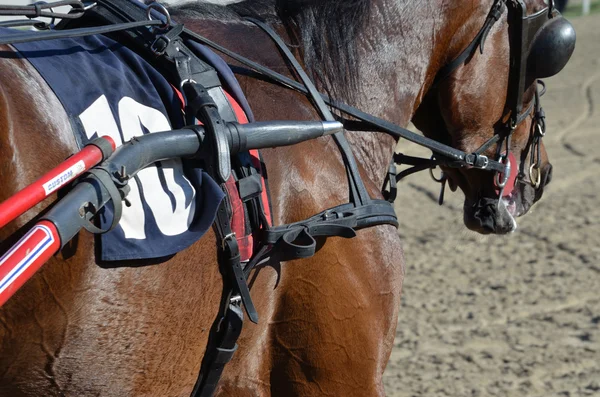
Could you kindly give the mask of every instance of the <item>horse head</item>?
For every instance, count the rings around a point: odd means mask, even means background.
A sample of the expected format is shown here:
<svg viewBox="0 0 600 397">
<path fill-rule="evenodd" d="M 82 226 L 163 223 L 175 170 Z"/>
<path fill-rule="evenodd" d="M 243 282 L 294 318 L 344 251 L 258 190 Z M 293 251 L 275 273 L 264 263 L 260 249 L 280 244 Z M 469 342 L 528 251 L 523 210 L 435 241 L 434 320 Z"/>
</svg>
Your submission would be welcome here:
<svg viewBox="0 0 600 397">
<path fill-rule="evenodd" d="M 552 179 L 552 167 L 541 139 L 545 133 L 544 115 L 539 102 L 539 79 L 555 75 L 565 66 L 575 47 L 575 33 L 570 23 L 554 10 L 552 2 L 548 5 L 543 0 L 527 1 L 495 1 L 488 1 L 489 8 L 474 3 L 472 10 L 460 5 L 467 14 L 482 14 L 478 17 L 467 17 L 467 24 L 455 26 L 455 34 L 448 44 L 451 49 L 448 63 L 442 65 L 433 79 L 432 88 L 421 104 L 413 120 L 416 126 L 427 135 L 468 153 L 475 153 L 494 136 L 499 138 L 480 153 L 491 158 L 510 163 L 510 175 L 500 175 L 468 167 L 456 168 L 442 166 L 443 171 L 452 190 L 459 188 L 465 193 L 464 222 L 468 228 L 483 233 L 506 234 L 517 228 L 516 218 L 527 213 L 533 204 L 541 198 L 545 188 Z"/>
</svg>

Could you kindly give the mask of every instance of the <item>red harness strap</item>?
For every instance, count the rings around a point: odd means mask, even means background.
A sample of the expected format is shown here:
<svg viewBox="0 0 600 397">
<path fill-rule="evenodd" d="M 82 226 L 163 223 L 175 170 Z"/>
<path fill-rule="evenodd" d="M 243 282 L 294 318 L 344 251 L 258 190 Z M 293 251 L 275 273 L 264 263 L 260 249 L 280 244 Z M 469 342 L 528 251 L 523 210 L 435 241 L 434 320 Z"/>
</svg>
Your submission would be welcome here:
<svg viewBox="0 0 600 397">
<path fill-rule="evenodd" d="M 229 198 L 232 210 L 232 218 L 231 223 L 232 231 L 236 233 L 242 261 L 247 261 L 251 259 L 254 251 L 254 242 L 252 230 L 246 230 L 244 207 L 235 181 L 232 175 L 225 185 Z M 259 172 L 261 176 L 262 190 L 260 198 L 262 202 L 262 207 L 269 225 L 273 225 L 270 211 L 268 194 L 263 170 L 258 150 L 250 150 L 249 152 L 252 164 Z M 247 124 L 248 120 L 246 115 L 236 100 L 227 93 L 225 93 L 235 113 L 237 119 L 240 124 Z"/>
<path fill-rule="evenodd" d="M 253 256 L 254 248 L 253 230 L 246 230 L 246 225 L 245 206 L 241 199 L 235 178 L 233 174 L 225 184 L 224 184 L 232 214 L 231 219 L 231 229 L 236 235 L 239 247 L 242 262 L 250 260 Z M 250 150 L 249 153 L 252 166 L 257 169 L 261 176 L 262 190 L 260 197 L 265 215 L 269 225 L 272 226 L 272 217 L 269 204 L 269 198 L 265 178 L 265 173 L 263 169 L 258 150 Z M 248 119 L 242 108 L 237 102 L 229 93 L 225 92 L 227 98 L 234 111 L 238 123 L 243 124 L 248 124 Z M 185 102 L 181 92 L 173 87 L 181 102 L 183 108 Z"/>
</svg>

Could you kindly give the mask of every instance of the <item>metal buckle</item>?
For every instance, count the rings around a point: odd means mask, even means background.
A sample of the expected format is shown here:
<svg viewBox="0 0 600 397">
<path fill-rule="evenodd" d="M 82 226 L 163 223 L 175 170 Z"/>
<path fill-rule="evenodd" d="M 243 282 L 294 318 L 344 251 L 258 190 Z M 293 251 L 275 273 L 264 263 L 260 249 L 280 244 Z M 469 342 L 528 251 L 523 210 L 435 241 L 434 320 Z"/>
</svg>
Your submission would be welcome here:
<svg viewBox="0 0 600 397">
<path fill-rule="evenodd" d="M 159 56 L 163 56 L 171 42 L 170 38 L 163 34 L 164 35 L 159 35 L 150 47 L 154 54 L 158 55 Z M 160 41 L 166 42 L 163 49 L 161 50 L 157 49 L 157 43 Z"/>
<path fill-rule="evenodd" d="M 198 83 L 194 80 L 189 78 L 182 80 L 180 84 L 180 88 L 183 89 L 183 87 L 187 84 L 196 84 Z"/>
<path fill-rule="evenodd" d="M 489 160 L 487 156 L 483 155 L 481 155 L 477 158 L 480 159 L 481 159 L 483 164 L 478 168 L 485 169 L 487 168 L 489 164 Z"/>
<path fill-rule="evenodd" d="M 225 236 L 222 240 L 222 249 L 225 250 L 225 246 L 227 241 L 230 240 L 235 239 L 236 235 L 235 232 L 233 232 Z"/>
<path fill-rule="evenodd" d="M 470 155 L 465 157 L 465 162 L 466 164 L 475 168 L 481 169 L 485 169 L 488 167 L 489 163 L 489 159 L 487 156 L 478 154 L 477 153 L 473 153 Z M 470 156 L 474 157 L 473 161 L 469 161 Z"/>
<path fill-rule="evenodd" d="M 241 306 L 242 300 L 240 295 L 238 294 L 237 294 L 230 297 L 229 301 L 231 305 L 240 306 Z"/>
</svg>

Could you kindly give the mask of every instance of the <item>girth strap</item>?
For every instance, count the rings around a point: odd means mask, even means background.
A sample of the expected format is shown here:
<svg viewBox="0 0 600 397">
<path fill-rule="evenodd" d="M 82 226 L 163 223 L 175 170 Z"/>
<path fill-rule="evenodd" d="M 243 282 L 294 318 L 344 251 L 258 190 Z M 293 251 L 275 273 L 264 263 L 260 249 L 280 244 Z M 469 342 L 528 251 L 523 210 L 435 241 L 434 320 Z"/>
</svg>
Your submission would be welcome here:
<svg viewBox="0 0 600 397">
<path fill-rule="evenodd" d="M 220 246 L 220 253 L 219 262 L 225 269 L 226 275 L 231 280 L 231 284 L 234 292 L 239 295 L 250 320 L 256 324 L 258 321 L 258 316 L 250 295 L 249 289 L 244 276 L 240 260 L 240 252 L 235 233 L 231 230 L 229 215 L 227 209 L 225 200 L 223 200 L 217 213 L 215 221 L 215 226 L 217 237 L 217 242 Z"/>
<path fill-rule="evenodd" d="M 213 395 L 217 387 L 225 365 L 230 361 L 237 348 L 236 342 L 240 335 L 243 323 L 243 313 L 240 306 L 242 303 L 251 322 L 258 323 L 258 315 L 253 303 L 243 268 L 237 239 L 231 228 L 230 215 L 228 211 L 227 200 L 222 200 L 216 215 L 214 226 L 218 248 L 218 261 L 223 277 L 223 296 L 221 306 L 225 308 L 224 313 L 215 321 L 197 380 L 190 397 L 209 397 Z M 224 94 L 221 87 L 212 88 L 211 93 L 202 85 L 191 79 L 190 66 L 180 62 L 175 62 L 177 73 L 182 80 L 183 89 L 186 100 L 186 114 L 189 122 L 195 121 L 194 116 L 204 124 L 207 142 L 205 151 L 206 169 L 213 179 L 222 184 L 229 179 L 231 172 L 231 161 L 229 147 L 224 131 L 225 123 L 219 112 L 223 107 L 218 107 L 212 95 L 218 98 Z"/>
<path fill-rule="evenodd" d="M 215 335 L 209 345 L 202 364 L 200 375 L 195 384 L 190 397 L 212 397 L 217 387 L 225 366 L 232 358 L 238 347 L 237 342 L 243 326 L 243 313 L 239 305 L 239 296 L 225 296 L 229 299 L 224 315 L 220 316 L 216 321 Z"/>
</svg>

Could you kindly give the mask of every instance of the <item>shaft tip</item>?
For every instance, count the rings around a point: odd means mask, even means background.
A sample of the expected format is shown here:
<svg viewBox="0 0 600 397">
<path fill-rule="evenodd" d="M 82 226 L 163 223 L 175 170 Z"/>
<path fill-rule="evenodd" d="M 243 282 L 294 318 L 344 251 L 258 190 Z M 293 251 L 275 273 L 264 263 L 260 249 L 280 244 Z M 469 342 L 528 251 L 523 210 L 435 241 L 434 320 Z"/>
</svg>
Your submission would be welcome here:
<svg viewBox="0 0 600 397">
<path fill-rule="evenodd" d="M 323 131 L 324 131 L 323 135 L 330 135 L 335 133 L 340 132 L 343 130 L 343 124 L 337 121 L 323 121 L 322 123 Z"/>
</svg>

